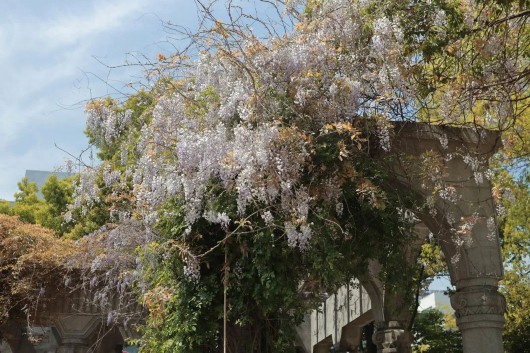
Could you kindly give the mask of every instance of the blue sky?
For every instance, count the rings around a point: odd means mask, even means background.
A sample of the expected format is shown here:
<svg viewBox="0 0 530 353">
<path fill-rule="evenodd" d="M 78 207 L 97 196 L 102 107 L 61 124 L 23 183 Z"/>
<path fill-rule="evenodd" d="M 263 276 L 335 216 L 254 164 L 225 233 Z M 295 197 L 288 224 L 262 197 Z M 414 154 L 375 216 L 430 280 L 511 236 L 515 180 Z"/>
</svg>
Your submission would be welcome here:
<svg viewBox="0 0 530 353">
<path fill-rule="evenodd" d="M 67 155 L 55 147 L 54 143 L 76 155 L 88 144 L 83 134 L 85 120 L 83 103 L 90 98 L 114 93 L 103 81 L 107 81 L 121 90 L 135 77 L 142 76 L 139 67 L 110 70 L 97 60 L 112 66 L 122 64 L 136 53 L 141 53 L 154 60 L 158 52 L 168 54 L 170 47 L 167 43 L 168 35 L 163 29 L 162 20 L 192 27 L 196 21 L 196 9 L 193 0 L 51 0 L 0 0 L 0 199 L 12 200 L 17 188 L 17 183 L 24 175 L 26 169 L 53 170 L 64 165 Z"/>
</svg>

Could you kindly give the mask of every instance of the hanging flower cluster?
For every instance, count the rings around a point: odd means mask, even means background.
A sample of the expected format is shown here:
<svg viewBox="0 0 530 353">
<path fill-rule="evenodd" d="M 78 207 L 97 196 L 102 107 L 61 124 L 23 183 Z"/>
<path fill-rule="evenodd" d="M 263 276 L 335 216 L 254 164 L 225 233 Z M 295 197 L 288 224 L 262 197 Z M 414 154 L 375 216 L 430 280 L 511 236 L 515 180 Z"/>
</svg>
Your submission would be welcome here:
<svg viewBox="0 0 530 353">
<path fill-rule="evenodd" d="M 392 101 L 403 101 L 409 88 L 401 78 L 406 65 L 401 55 L 402 34 L 399 25 L 384 17 L 378 18 L 370 29 L 365 29 L 367 22 L 362 17 L 358 6 L 349 1 L 324 2 L 312 17 L 298 23 L 293 33 L 264 42 L 260 41 L 250 33 L 245 33 L 240 50 L 203 52 L 183 75 L 190 78 L 179 79 L 165 78 L 170 84 L 161 84 L 156 97 L 156 103 L 148 113 L 151 117 L 144 124 L 136 140 L 134 165 L 126 161 L 132 177 L 134 195 L 143 220 L 150 226 L 156 223 L 159 206 L 174 195 L 182 195 L 185 201 L 187 223 L 191 226 L 202 217 L 211 219 L 212 210 L 208 209 L 206 197 L 211 179 L 218 180 L 226 190 L 237 193 L 237 210 L 242 217 L 250 204 L 273 208 L 286 219 L 285 230 L 291 244 L 307 248 L 311 233 L 308 212 L 322 201 L 322 196 L 308 190 L 307 181 L 321 183 L 325 192 L 325 201 L 339 202 L 342 190 L 337 184 L 339 168 L 334 166 L 322 173 L 320 180 L 303 180 L 314 166 L 315 148 L 328 135 L 342 135 L 336 142 L 338 163 L 356 153 L 362 154 L 364 146 L 360 131 L 363 127 L 362 117 L 378 116 L 377 133 L 383 150 L 390 150 L 389 125 L 382 120 L 392 119 Z M 106 102 L 93 102 L 87 106 L 89 130 L 94 132 L 96 142 L 111 143 L 124 132 L 131 115 L 128 111 L 118 113 Z M 111 187 L 119 175 L 107 166 L 102 169 L 105 187 Z M 94 195 L 78 192 L 85 201 L 94 200 Z M 216 23 L 217 31 L 227 35 L 222 23 Z M 127 150 L 130 139 L 123 139 L 120 148 Z M 77 190 L 84 189 L 84 177 Z"/>
<path fill-rule="evenodd" d="M 213 21 L 200 42 L 195 42 L 196 55 L 159 56 L 160 62 L 147 76 L 155 81 L 149 93 L 152 98 L 138 109 L 109 100 L 94 101 L 87 105 L 88 133 L 93 143 L 105 153 L 100 170 L 86 170 L 76 189 L 77 197 L 70 214 L 78 207 L 89 207 L 102 202 L 110 203 L 121 221 L 129 218 L 142 223 L 142 232 L 125 232 L 121 236 L 143 238 L 137 243 L 149 244 L 154 238 L 167 201 L 177 199 L 182 202 L 185 226 L 179 230 L 183 239 L 203 239 L 196 226 L 203 221 L 216 225 L 228 234 L 243 230 L 249 234 L 263 226 L 279 230 L 289 246 L 306 252 L 317 235 L 314 223 L 323 219 L 332 223 L 348 238 L 348 227 L 335 221 L 348 213 L 348 198 L 354 198 L 375 210 L 391 209 L 404 214 L 408 205 L 390 205 L 391 199 L 372 173 L 361 166 L 376 153 L 382 155 L 392 152 L 393 123 L 399 121 L 426 122 L 432 124 L 498 128 L 504 130 L 518 124 L 513 117 L 525 110 L 514 106 L 513 97 L 528 89 L 520 81 L 527 59 L 515 61 L 502 55 L 501 50 L 513 44 L 489 26 L 495 13 L 475 12 L 476 5 L 469 1 L 408 4 L 367 1 L 335 0 L 331 1 L 288 1 L 286 14 L 294 14 L 292 30 L 262 40 L 244 24 Z M 461 158 L 472 170 L 477 185 L 484 182 L 483 160 L 464 151 L 445 160 L 433 151 L 423 155 L 421 175 L 431 216 L 437 212 L 436 205 L 457 203 L 461 196 L 453 186 L 442 182 L 446 164 L 451 158 Z M 201 268 L 197 258 L 184 244 L 176 244 L 186 262 L 185 273 L 194 280 Z M 454 215 L 448 213 L 446 218 L 456 233 L 465 233 L 476 221 L 460 225 Z M 233 195 L 236 204 L 235 211 L 217 201 L 226 194 Z M 440 135 L 440 149 L 446 151 L 449 142 L 447 136 Z M 516 31 L 509 20 L 503 20 L 509 31 Z M 417 6 L 409 19 L 405 15 L 411 6 Z"/>
<path fill-rule="evenodd" d="M 94 100 L 87 105 L 87 136 L 98 149 L 102 164 L 82 171 L 75 188 L 75 200 L 67 213 L 68 221 L 84 217 L 94 224 L 108 224 L 80 242 L 88 256 L 78 259 L 83 288 L 93 293 L 93 302 L 106 311 L 108 324 L 134 318 L 138 309 L 131 288 L 135 287 L 150 314 L 147 318 L 146 351 L 216 351 L 220 346 L 219 317 L 224 316 L 237 332 L 254 332 L 256 337 L 272 337 L 272 342 L 299 323 L 312 294 L 335 289 L 366 268 L 367 259 L 378 259 L 389 277 L 408 276 L 402 250 L 410 244 L 411 226 L 428 217 L 442 224 L 444 245 L 456 249 L 449 260 L 456 267 L 475 238 L 476 228 L 486 230 L 488 241 L 497 241 L 496 217 L 480 208 L 488 201 L 470 199 L 466 188 L 488 188 L 491 176 L 485 156 L 454 140 L 456 136 L 435 126 L 471 127 L 480 141 L 484 127 L 504 132 L 502 139 L 516 147 L 519 137 L 529 133 L 523 118 L 528 106 L 528 34 L 524 12 L 508 15 L 501 6 L 464 1 L 289 0 L 275 8 L 279 18 L 268 26 L 260 17 L 240 13 L 244 7 L 233 6 L 231 16 L 214 16 L 215 6 L 204 8 L 204 21 L 185 52 L 160 56 L 147 73 L 148 87 L 121 103 L 111 99 Z M 399 154 L 403 145 L 394 134 L 406 122 L 432 127 L 432 148 L 414 156 Z M 420 202 L 394 183 L 407 178 L 418 184 L 409 186 L 424 197 Z M 469 171 L 467 180 L 448 180 L 448 165 Z M 219 312 L 222 283 L 227 286 L 230 304 L 225 313 Z M 252 30 L 261 23 L 263 32 Z M 396 168 L 409 175 L 396 175 Z"/>
</svg>

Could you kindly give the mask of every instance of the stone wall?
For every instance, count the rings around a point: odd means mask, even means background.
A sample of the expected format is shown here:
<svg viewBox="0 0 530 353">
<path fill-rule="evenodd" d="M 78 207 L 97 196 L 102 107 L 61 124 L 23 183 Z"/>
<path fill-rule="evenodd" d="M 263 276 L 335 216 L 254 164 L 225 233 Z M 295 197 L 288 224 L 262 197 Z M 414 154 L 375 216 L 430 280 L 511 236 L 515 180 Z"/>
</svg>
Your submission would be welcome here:
<svg viewBox="0 0 530 353">
<path fill-rule="evenodd" d="M 315 310 L 308 314 L 304 323 L 298 328 L 299 342 L 300 347 L 307 353 L 329 352 L 331 347 L 340 350 L 355 350 L 360 343 L 362 328 L 374 320 L 371 310 L 371 304 L 369 296 L 365 289 L 361 286 L 357 280 L 353 280 L 350 284 L 342 287 L 335 293 L 327 296 L 323 301 L 318 310 Z"/>
</svg>

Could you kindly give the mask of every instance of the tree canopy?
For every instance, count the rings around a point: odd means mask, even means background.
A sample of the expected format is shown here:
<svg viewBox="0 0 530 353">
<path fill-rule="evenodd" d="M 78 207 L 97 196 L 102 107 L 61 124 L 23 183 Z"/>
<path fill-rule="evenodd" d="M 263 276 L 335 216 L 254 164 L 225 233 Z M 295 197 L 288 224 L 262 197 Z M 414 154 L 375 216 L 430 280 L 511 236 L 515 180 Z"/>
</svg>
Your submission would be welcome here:
<svg viewBox="0 0 530 353">
<path fill-rule="evenodd" d="M 417 315 L 412 332 L 414 336 L 414 352 L 421 353 L 459 353 L 463 352 L 462 343 L 462 338 L 456 327 L 448 327 L 446 317 L 443 312 L 436 309 L 427 309 Z"/>
<path fill-rule="evenodd" d="M 30 325 L 40 300 L 41 305 L 50 298 L 46 295 L 51 291 L 57 291 L 64 287 L 64 276 L 69 269 L 67 265 L 69 257 L 75 257 L 79 254 L 76 246 L 73 242 L 55 237 L 53 230 L 37 225 L 22 222 L 18 217 L 0 214 L 0 327 L 4 325 L 8 319 L 13 318 L 27 320 Z"/>
<path fill-rule="evenodd" d="M 365 270 L 370 258 L 381 262 L 385 281 L 397 280 L 417 270 L 416 264 L 403 263 L 402 247 L 410 238 L 415 212 L 435 212 L 436 201 L 453 202 L 459 198 L 457 189 L 441 179 L 443 160 L 459 157 L 473 170 L 476 184 L 488 183 L 495 173 L 483 168 L 484 161 L 472 151 L 463 150 L 450 156 L 444 154 L 448 136 L 440 135 L 440 151 L 429 151 L 413 162 L 421 169 L 427 201 L 421 203 L 391 183 L 395 178 L 384 162 L 394 159 L 392 137 L 395 122 L 420 122 L 433 126 L 455 126 L 473 129 L 479 136 L 483 128 L 499 131 L 505 144 L 502 165 L 525 163 L 528 122 L 528 2 L 447 0 L 397 2 L 393 1 L 257 1 L 278 14 L 268 20 L 230 1 L 224 14 L 217 17 L 218 5 L 198 2 L 203 17 L 199 31 L 190 36 L 185 50 L 159 55 L 158 62 L 147 65 L 147 87 L 122 102 L 109 98 L 92 100 L 87 106 L 87 135 L 102 159 L 100 167 L 87 166 L 77 182 L 66 219 L 90 219 L 90 228 L 109 222 L 112 230 L 109 236 L 88 239 L 106 247 L 95 259 L 85 277 L 106 297 L 112 289 L 134 286 L 149 310 L 142 350 L 166 352 L 218 352 L 223 344 L 233 344 L 231 352 L 270 352 L 291 350 L 293 328 L 322 292 L 334 289 Z M 445 216 L 459 240 L 458 230 L 468 224 Z M 223 319 L 231 339 L 223 339 Z M 180 27 L 168 24 L 169 29 L 184 35 Z M 108 317 L 119 321 L 119 312 Z"/>
<path fill-rule="evenodd" d="M 11 204 L 6 201 L 2 201 L 2 206 L 0 206 L 0 213 L 10 215 L 18 216 L 20 220 L 26 223 L 39 224 L 46 228 L 54 230 L 58 236 L 68 235 L 75 238 L 88 234 L 101 226 L 105 222 L 101 222 L 82 234 L 77 234 L 76 229 L 72 230 L 72 225 L 65 221 L 64 216 L 68 206 L 72 201 L 74 176 L 59 180 L 56 175 L 52 173 L 45 182 L 41 190 L 43 198 L 38 197 L 39 189 L 37 183 L 29 181 L 25 176 L 18 184 L 19 191 L 14 194 L 16 200 Z M 89 217 L 85 217 L 85 219 L 76 226 L 78 229 L 89 221 Z"/>
</svg>

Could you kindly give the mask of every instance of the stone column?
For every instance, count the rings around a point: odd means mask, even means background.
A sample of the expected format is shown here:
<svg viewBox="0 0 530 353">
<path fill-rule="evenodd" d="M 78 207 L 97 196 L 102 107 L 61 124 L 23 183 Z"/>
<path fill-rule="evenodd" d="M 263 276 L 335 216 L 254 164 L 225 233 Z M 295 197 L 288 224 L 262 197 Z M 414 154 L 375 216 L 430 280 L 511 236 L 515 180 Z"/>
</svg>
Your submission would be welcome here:
<svg viewBox="0 0 530 353">
<path fill-rule="evenodd" d="M 377 346 L 377 353 L 411 353 L 411 348 L 412 336 L 410 332 L 407 328 L 412 316 L 410 309 L 410 285 L 407 283 L 402 283 L 398 286 L 389 285 L 385 287 L 380 278 L 381 265 L 377 261 L 372 260 L 369 265 L 368 273 L 363 278 L 361 283 L 367 290 L 370 296 L 375 321 L 372 339 L 373 343 Z M 417 247 L 418 242 L 411 242 L 404 247 L 403 252 L 404 260 L 406 264 L 410 264 L 413 260 L 411 249 Z M 415 230 L 416 234 L 420 237 Z"/>
<path fill-rule="evenodd" d="M 380 322 L 376 323 L 375 331 L 372 338 L 374 343 L 377 345 L 378 353 L 411 353 L 410 343 L 411 339 L 411 334 L 400 321 L 387 321 L 385 322 Z"/>
<path fill-rule="evenodd" d="M 483 129 L 434 126 L 429 124 L 395 124 L 395 135 L 392 142 L 397 161 L 390 166 L 396 173 L 397 181 L 426 203 L 434 201 L 428 212 L 418 212 L 417 216 L 426 224 L 441 247 L 446 259 L 452 283 L 456 288 L 456 292 L 450 300 L 456 312 L 457 322 L 463 337 L 464 353 L 503 353 L 502 333 L 505 304 L 504 298 L 498 293 L 498 282 L 503 276 L 503 269 L 495 207 L 492 195 L 492 186 L 487 176 L 489 159 L 500 146 L 500 136 L 498 132 Z M 419 164 L 426 152 L 436 154 L 439 159 L 440 167 L 438 183 L 447 191 L 451 190 L 456 195 L 432 198 L 433 194 L 422 188 L 423 180 L 420 164 L 414 166 L 414 157 Z"/>
<path fill-rule="evenodd" d="M 373 342 L 377 345 L 378 353 L 411 353 L 412 335 L 408 328 L 412 319 L 413 314 L 411 310 L 411 306 L 414 301 L 412 289 L 416 285 L 412 275 L 404 277 L 397 277 L 390 280 L 383 286 L 381 283 L 383 303 L 383 320 L 376 320 L 375 331 L 373 335 Z M 422 224 L 418 222 L 411 231 L 415 236 L 402 247 L 403 266 L 412 269 L 417 260 L 421 247 L 429 233 L 429 229 Z"/>
<path fill-rule="evenodd" d="M 493 279 L 484 279 L 480 280 L 470 280 L 458 284 L 456 293 L 451 296 L 451 304 L 455 311 L 458 327 L 462 333 L 463 341 L 463 349 L 465 353 L 501 353 L 504 351 L 503 347 L 502 332 L 504 325 L 504 314 L 506 307 L 506 303 L 504 297 L 498 292 L 497 281 Z"/>
</svg>

